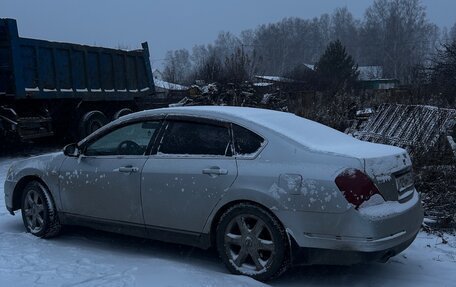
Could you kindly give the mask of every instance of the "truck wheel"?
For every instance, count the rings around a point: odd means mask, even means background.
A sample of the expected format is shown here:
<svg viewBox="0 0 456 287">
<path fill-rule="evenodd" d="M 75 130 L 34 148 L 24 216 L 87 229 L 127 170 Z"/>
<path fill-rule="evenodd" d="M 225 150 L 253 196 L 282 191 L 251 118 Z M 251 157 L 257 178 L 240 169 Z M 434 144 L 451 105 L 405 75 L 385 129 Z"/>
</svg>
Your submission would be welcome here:
<svg viewBox="0 0 456 287">
<path fill-rule="evenodd" d="M 134 112 L 130 109 L 128 108 L 124 108 L 116 112 L 113 116 L 113 120 L 115 120 L 123 116 Z"/>
<path fill-rule="evenodd" d="M 58 235 L 61 230 L 61 225 L 58 218 L 57 211 L 50 195 L 46 188 L 41 183 L 34 181 L 27 184 L 22 195 L 21 209 L 23 221 L 27 231 L 38 237 L 45 238 L 50 238 Z"/>
<path fill-rule="evenodd" d="M 84 138 L 100 128 L 108 123 L 108 120 L 105 114 L 100 111 L 90 111 L 85 114 L 81 119 L 79 125 L 79 135 L 81 139 Z"/>
<path fill-rule="evenodd" d="M 230 272 L 251 277 L 257 280 L 264 281 L 269 280 L 282 274 L 289 267 L 288 244 L 286 232 L 280 223 L 264 209 L 252 204 L 246 203 L 240 203 L 227 210 L 222 216 L 218 224 L 216 232 L 216 244 L 218 253 Z"/>
</svg>

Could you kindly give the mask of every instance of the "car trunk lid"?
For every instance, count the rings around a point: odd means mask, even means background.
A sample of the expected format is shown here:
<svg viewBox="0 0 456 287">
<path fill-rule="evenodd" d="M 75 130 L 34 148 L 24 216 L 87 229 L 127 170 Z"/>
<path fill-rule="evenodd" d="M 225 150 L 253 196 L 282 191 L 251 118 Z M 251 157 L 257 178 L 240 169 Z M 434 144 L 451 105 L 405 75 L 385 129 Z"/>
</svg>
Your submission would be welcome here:
<svg viewBox="0 0 456 287">
<path fill-rule="evenodd" d="M 414 184 L 412 170 L 412 164 L 409 155 L 404 149 L 401 153 L 394 153 L 380 157 L 366 158 L 364 159 L 365 165 L 365 172 L 373 181 L 386 201 L 398 201 L 402 202 L 410 199 L 414 189 Z"/>
<path fill-rule="evenodd" d="M 360 159 L 364 166 L 364 171 L 374 183 L 377 187 L 380 193 L 386 201 L 405 201 L 410 199 L 414 188 L 413 184 L 412 165 L 409 154 L 404 149 L 392 146 L 361 141 L 357 140 L 353 140 L 347 144 L 335 145 L 331 148 L 327 148 L 325 152 L 333 153 L 338 155 Z"/>
</svg>

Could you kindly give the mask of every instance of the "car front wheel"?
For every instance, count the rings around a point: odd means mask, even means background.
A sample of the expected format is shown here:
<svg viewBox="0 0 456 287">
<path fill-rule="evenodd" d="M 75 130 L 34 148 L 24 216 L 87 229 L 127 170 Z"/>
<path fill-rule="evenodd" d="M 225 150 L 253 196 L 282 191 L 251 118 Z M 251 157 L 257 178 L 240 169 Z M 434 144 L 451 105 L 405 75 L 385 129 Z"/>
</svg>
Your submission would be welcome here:
<svg viewBox="0 0 456 287">
<path fill-rule="evenodd" d="M 22 200 L 21 209 L 23 221 L 27 231 L 38 237 L 47 238 L 54 237 L 60 233 L 61 227 L 56 210 L 51 197 L 49 193 L 43 185 L 37 181 L 33 181 L 26 185 L 22 195 Z"/>
<path fill-rule="evenodd" d="M 222 216 L 219 222 L 217 229 L 216 240 L 218 252 L 223 261 L 227 267 L 232 273 L 249 276 L 255 279 L 262 281 L 268 280 L 278 276 L 284 272 L 289 265 L 287 253 L 288 249 L 288 239 L 284 229 L 277 219 L 264 209 L 255 205 L 246 203 L 242 203 L 228 209 Z"/>
</svg>

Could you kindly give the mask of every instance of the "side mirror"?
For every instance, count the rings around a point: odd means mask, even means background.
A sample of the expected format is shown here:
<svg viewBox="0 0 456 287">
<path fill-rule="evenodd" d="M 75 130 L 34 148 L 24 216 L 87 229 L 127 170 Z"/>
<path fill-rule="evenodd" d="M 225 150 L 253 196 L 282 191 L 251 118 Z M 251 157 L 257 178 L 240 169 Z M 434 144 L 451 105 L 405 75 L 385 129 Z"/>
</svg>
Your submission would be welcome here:
<svg viewBox="0 0 456 287">
<path fill-rule="evenodd" d="M 64 147 L 63 151 L 64 155 L 71 157 L 79 157 L 81 153 L 81 151 L 78 146 L 77 143 L 72 143 L 74 144 L 70 144 Z"/>
</svg>

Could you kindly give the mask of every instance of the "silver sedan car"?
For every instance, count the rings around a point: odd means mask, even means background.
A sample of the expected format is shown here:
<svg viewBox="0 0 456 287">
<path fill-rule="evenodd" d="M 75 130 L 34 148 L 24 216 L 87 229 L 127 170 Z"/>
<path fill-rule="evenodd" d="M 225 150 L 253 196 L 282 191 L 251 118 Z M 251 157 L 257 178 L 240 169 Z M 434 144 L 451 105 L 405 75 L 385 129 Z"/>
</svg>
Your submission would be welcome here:
<svg viewBox="0 0 456 287">
<path fill-rule="evenodd" d="M 265 281 L 284 272 L 289 266 L 299 264 L 352 264 L 370 261 L 385 261 L 407 248 L 418 234 L 423 217 L 420 197 L 415 189 L 410 158 L 406 151 L 395 147 L 364 142 L 312 121 L 288 113 L 259 109 L 235 107 L 177 107 L 145 111 L 125 116 L 105 126 L 78 143 L 69 145 L 61 152 L 41 156 L 14 163 L 9 170 L 5 184 L 5 203 L 11 214 L 20 209 L 26 230 L 39 237 L 48 238 L 58 234 L 62 225 L 79 225 L 142 237 L 206 248 L 214 247 L 230 271 Z"/>
</svg>

